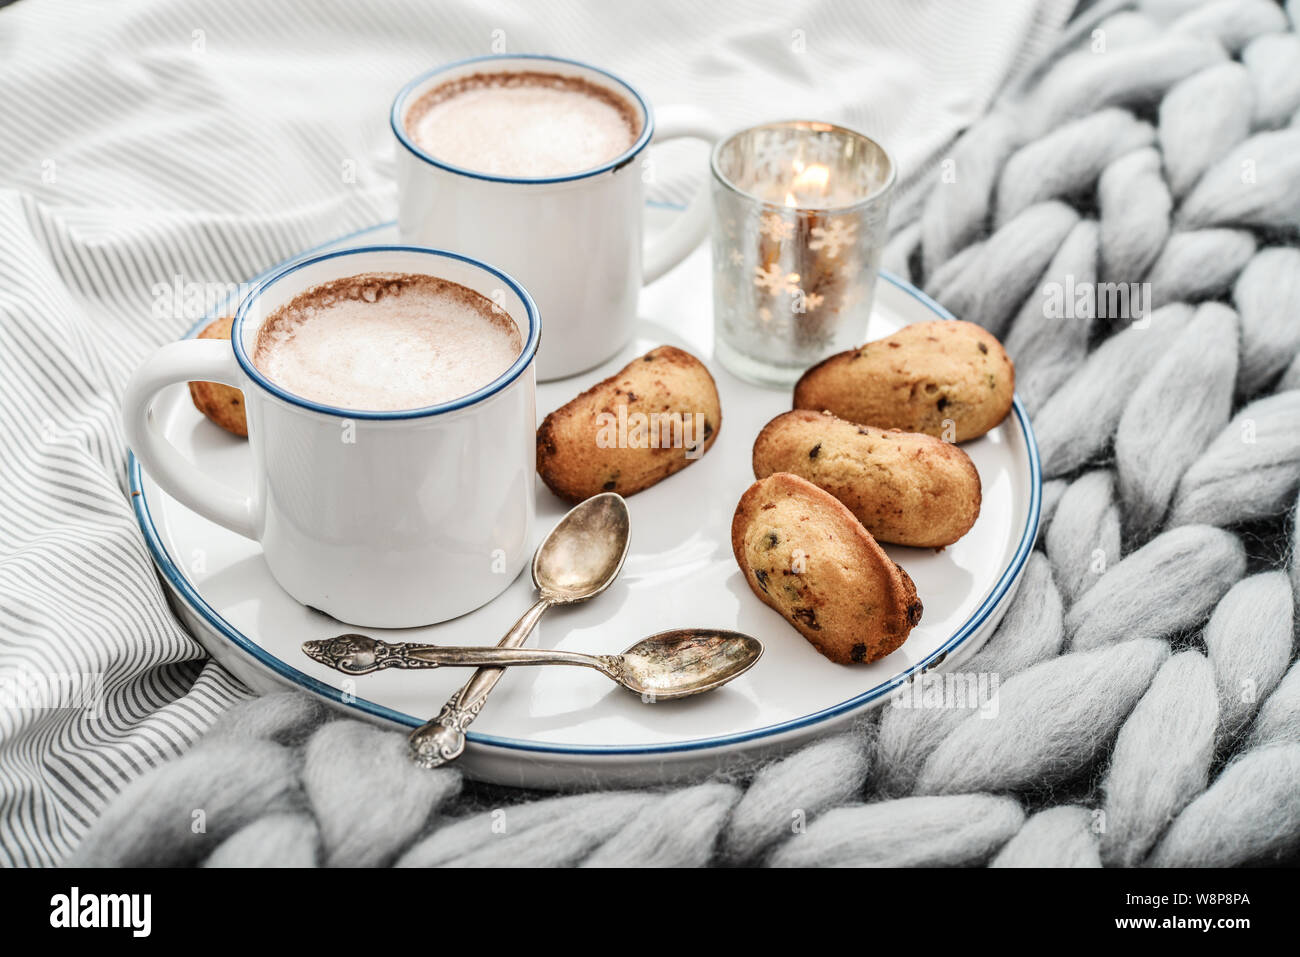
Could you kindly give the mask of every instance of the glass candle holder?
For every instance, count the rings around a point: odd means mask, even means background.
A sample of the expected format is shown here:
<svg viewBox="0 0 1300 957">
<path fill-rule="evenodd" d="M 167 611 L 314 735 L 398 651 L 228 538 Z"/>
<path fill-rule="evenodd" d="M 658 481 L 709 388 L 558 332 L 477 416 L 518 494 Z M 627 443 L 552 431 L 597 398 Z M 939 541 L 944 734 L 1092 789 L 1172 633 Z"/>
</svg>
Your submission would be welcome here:
<svg viewBox="0 0 1300 957">
<path fill-rule="evenodd" d="M 885 241 L 895 168 L 886 150 L 868 137 L 842 126 L 810 121 L 770 123 L 741 131 L 720 142 L 712 153 L 715 356 L 734 374 L 753 383 L 790 387 L 810 365 L 865 341 L 881 250 Z"/>
</svg>

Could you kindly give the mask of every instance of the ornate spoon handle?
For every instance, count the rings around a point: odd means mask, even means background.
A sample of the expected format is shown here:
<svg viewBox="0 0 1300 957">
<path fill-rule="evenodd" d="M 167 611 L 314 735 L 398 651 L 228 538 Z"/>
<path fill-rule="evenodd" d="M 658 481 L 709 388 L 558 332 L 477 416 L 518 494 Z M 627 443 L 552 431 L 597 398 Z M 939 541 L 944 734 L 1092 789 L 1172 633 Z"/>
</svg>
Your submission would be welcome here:
<svg viewBox="0 0 1300 957">
<path fill-rule="evenodd" d="M 411 732 L 408 738 L 410 758 L 420 766 L 432 769 L 456 759 L 465 749 L 465 731 L 478 715 L 505 670 L 499 667 L 482 667 L 477 669 L 461 689 L 449 699 L 435 718 Z M 524 613 L 498 644 L 498 648 L 518 648 L 525 642 L 544 612 L 553 604 L 551 599 L 542 597 Z"/>
<path fill-rule="evenodd" d="M 444 667 L 460 667 L 499 668 L 518 666 L 570 665 L 591 668 L 609 673 L 616 668 L 621 656 L 595 655 L 558 649 L 492 648 L 423 645 L 413 644 L 405 647 L 403 658 L 393 666 L 404 669 L 422 669 Z"/>
</svg>

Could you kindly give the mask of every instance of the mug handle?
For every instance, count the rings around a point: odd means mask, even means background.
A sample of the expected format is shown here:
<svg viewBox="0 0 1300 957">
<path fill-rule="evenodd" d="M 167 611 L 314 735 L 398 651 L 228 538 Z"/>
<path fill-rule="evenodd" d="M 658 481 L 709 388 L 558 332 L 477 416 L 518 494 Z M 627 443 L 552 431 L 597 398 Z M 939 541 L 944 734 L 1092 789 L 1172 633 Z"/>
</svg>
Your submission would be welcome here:
<svg viewBox="0 0 1300 957">
<path fill-rule="evenodd" d="M 671 227 L 646 245 L 643 266 L 643 283 L 648 283 L 660 277 L 674 267 L 699 245 L 709 230 L 710 222 L 709 182 L 706 177 L 683 213 Z M 719 139 L 718 125 L 715 119 L 705 111 L 689 106 L 670 106 L 658 112 L 651 144 L 684 137 L 698 138 L 712 145 Z"/>
<path fill-rule="evenodd" d="M 191 381 L 212 381 L 240 388 L 240 371 L 229 340 L 189 339 L 165 345 L 146 360 L 133 375 L 124 394 L 122 419 L 127 443 L 150 476 L 171 496 L 194 512 L 247 538 L 256 539 L 252 518 L 251 500 L 222 482 L 210 478 L 184 457 L 164 438 L 152 412 L 152 402 L 160 390 L 175 383 Z"/>
</svg>

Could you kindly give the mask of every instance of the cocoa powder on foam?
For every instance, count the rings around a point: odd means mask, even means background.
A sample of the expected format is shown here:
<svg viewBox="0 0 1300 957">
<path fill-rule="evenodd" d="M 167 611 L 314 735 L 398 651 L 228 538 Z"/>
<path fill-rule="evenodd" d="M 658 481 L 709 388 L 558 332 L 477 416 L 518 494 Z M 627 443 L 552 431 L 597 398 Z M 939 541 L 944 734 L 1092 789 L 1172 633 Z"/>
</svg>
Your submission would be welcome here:
<svg viewBox="0 0 1300 957">
<path fill-rule="evenodd" d="M 521 336 L 513 320 L 488 298 L 458 283 L 428 275 L 400 273 L 368 273 L 333 280 L 311 288 L 275 310 L 261 325 L 253 349 L 253 364 L 274 382 L 302 397 L 341 407 L 379 411 L 419 408 L 455 399 L 483 387 L 505 372 L 521 352 Z"/>
<path fill-rule="evenodd" d="M 580 95 L 610 108 L 621 118 L 627 136 L 620 139 L 617 149 L 610 148 L 611 155 L 602 157 L 599 161 L 611 159 L 632 145 L 641 132 L 640 112 L 622 96 L 585 78 L 535 71 L 502 71 L 493 73 L 475 73 L 443 83 L 426 92 L 408 108 L 403 121 L 406 132 L 418 145 L 442 159 L 450 158 L 440 154 L 437 146 L 423 141 L 419 128 L 421 123 L 433 109 L 466 93 L 494 89 L 512 90 L 527 89 L 552 90 Z M 530 169 L 502 170 L 485 169 L 470 158 L 458 155 L 459 164 L 484 172 L 509 173 L 526 176 L 539 175 Z M 580 164 L 572 168 L 546 170 L 546 175 L 580 171 L 589 168 L 589 164 Z"/>
</svg>

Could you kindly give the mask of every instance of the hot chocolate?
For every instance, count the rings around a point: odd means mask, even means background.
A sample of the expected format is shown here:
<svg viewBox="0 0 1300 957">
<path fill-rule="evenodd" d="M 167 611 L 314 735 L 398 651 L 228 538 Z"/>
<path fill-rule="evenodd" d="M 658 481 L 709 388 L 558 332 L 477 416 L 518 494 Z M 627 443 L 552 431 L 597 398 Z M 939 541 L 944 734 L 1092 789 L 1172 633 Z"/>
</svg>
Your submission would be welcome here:
<svg viewBox="0 0 1300 957">
<path fill-rule="evenodd" d="M 640 112 L 621 96 L 584 78 L 538 72 L 506 72 L 465 76 L 436 87 L 419 98 L 405 114 L 406 132 L 421 150 L 446 163 L 491 175 L 530 179 L 569 175 L 597 167 L 625 153 L 635 142 L 641 130 Z"/>
<path fill-rule="evenodd" d="M 466 396 L 501 376 L 521 354 L 521 335 L 513 320 L 485 296 L 454 282 L 426 275 L 369 273 L 336 280 L 310 289 L 270 314 L 259 330 L 252 356 L 254 365 L 277 385 L 303 398 L 340 408 L 373 411 L 409 410 L 438 404 Z"/>
</svg>

